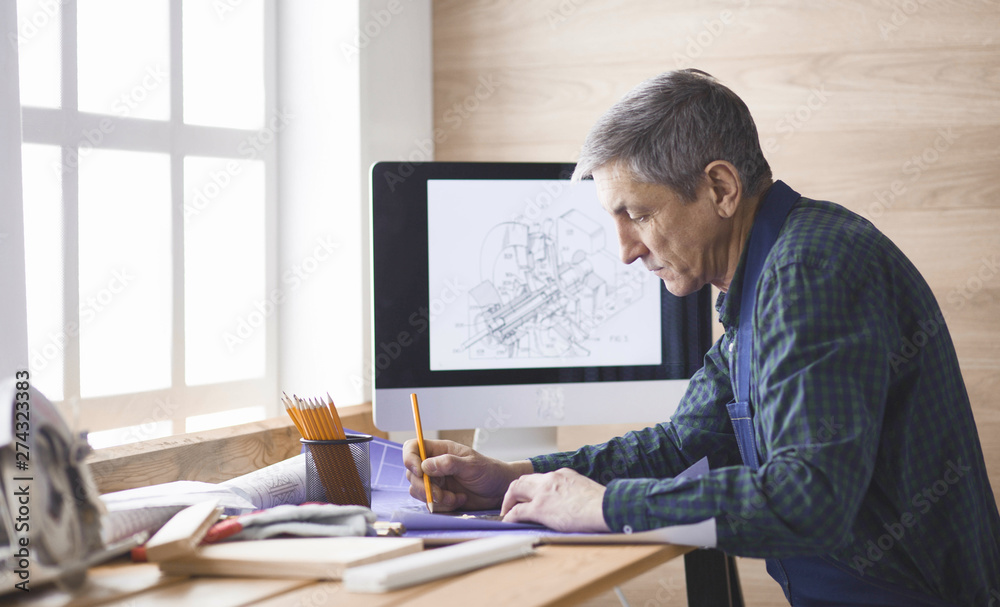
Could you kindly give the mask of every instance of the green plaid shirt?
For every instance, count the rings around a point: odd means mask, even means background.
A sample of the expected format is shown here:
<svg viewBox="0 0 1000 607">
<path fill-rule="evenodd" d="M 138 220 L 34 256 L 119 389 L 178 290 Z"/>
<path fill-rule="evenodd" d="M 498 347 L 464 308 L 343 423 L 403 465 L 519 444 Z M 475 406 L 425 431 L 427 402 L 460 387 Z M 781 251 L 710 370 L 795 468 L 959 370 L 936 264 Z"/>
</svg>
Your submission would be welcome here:
<svg viewBox="0 0 1000 607">
<path fill-rule="evenodd" d="M 823 554 L 865 579 L 891 582 L 963 604 L 1000 605 L 1000 521 L 957 357 L 940 309 L 928 285 L 901 251 L 869 222 L 838 205 L 802 198 L 793 208 L 770 253 L 758 287 L 751 368 L 751 399 L 761 466 L 757 472 L 743 466 L 725 405 L 732 400 L 730 349 L 737 329 L 745 250 L 728 291 L 716 303 L 726 334 L 711 348 L 670 421 L 580 450 L 532 458 L 536 472 L 569 467 L 607 486 L 603 505 L 605 520 L 613 531 L 637 531 L 716 518 L 719 549 L 752 558 Z M 671 478 L 703 456 L 709 457 L 711 473 L 691 480 Z"/>
</svg>

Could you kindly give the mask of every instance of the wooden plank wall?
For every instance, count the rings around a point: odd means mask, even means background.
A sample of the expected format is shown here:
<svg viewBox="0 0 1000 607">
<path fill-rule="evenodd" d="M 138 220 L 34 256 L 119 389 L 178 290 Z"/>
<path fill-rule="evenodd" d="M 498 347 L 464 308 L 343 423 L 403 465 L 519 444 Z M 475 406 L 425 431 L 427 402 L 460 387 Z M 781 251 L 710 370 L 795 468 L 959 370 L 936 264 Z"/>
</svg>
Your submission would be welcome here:
<svg viewBox="0 0 1000 607">
<path fill-rule="evenodd" d="M 573 161 L 592 122 L 634 84 L 667 69 L 695 66 L 716 76 L 740 94 L 754 114 L 773 173 L 807 196 L 836 201 L 868 217 L 912 259 L 934 289 L 952 333 L 972 401 L 995 493 L 1000 494 L 1000 230 L 1000 6 L 999 0 L 844 0 L 816 2 L 785 0 L 671 0 L 434 0 L 434 102 L 438 160 L 476 160 Z"/>
</svg>

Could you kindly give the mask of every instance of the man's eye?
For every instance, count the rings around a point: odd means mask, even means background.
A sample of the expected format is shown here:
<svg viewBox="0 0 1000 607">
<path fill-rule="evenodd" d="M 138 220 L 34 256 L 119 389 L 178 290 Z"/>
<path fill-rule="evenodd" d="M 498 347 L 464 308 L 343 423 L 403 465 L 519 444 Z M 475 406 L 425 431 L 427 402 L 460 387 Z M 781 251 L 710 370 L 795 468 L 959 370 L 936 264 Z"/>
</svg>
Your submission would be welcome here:
<svg viewBox="0 0 1000 607">
<path fill-rule="evenodd" d="M 630 218 L 633 222 L 641 224 L 647 223 L 649 215 L 640 215 L 638 216 L 630 216 Z"/>
</svg>

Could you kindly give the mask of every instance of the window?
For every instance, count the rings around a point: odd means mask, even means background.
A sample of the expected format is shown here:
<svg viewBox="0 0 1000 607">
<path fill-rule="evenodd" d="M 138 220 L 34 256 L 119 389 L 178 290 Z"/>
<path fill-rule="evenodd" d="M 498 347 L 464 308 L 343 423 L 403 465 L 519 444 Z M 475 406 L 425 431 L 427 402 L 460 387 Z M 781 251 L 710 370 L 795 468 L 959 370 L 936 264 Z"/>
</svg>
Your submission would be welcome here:
<svg viewBox="0 0 1000 607">
<path fill-rule="evenodd" d="M 276 415 L 276 318 L 266 296 L 276 284 L 276 132 L 282 128 L 282 115 L 275 110 L 273 0 L 17 0 L 17 41 L 23 141 L 21 149 L 29 360 L 34 385 L 59 405 L 71 427 L 91 431 L 94 446 L 105 446 Z"/>
</svg>

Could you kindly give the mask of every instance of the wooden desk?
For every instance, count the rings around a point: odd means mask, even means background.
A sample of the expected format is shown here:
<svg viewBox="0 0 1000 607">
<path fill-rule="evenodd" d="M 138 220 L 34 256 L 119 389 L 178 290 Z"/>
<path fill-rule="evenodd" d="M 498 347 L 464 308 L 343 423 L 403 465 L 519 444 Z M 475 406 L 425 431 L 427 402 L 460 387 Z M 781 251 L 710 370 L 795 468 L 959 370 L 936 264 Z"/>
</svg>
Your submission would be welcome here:
<svg viewBox="0 0 1000 607">
<path fill-rule="evenodd" d="M 64 606 L 118 605 L 131 607 L 186 604 L 237 605 L 255 604 L 318 607 L 322 605 L 424 605 L 424 597 L 473 597 L 485 605 L 491 596 L 505 597 L 496 604 L 554 605 L 571 604 L 600 593 L 684 553 L 689 604 L 696 607 L 726 605 L 743 606 L 734 560 L 717 551 L 691 550 L 673 546 L 542 546 L 537 556 L 390 594 L 366 595 L 345 593 L 338 584 L 279 580 L 257 580 L 161 578 L 155 565 L 118 564 L 92 570 L 90 590 L 71 601 L 67 594 L 49 591 L 31 592 L 32 601 L 16 604 Z M 298 435 L 288 418 L 278 418 L 239 426 L 153 440 L 97 451 L 89 463 L 101 493 L 181 479 L 219 482 L 277 462 L 299 453 Z M 371 423 L 371 404 L 341 408 L 343 423 L 352 429 L 383 436 Z M 5 595 L 0 601 L 14 600 L 15 595 Z"/>
<path fill-rule="evenodd" d="M 83 607 L 102 606 L 155 607 L 171 605 L 210 605 L 214 607 L 233 607 L 247 605 L 258 607 L 321 607 L 327 605 L 368 607 L 417 606 L 439 607 L 457 603 L 481 606 L 534 606 L 573 605 L 604 592 L 656 566 L 693 550 L 683 546 L 587 546 L 548 545 L 538 547 L 537 554 L 452 577 L 384 594 L 358 594 L 345 592 L 339 583 L 245 578 L 190 578 L 161 576 L 156 565 L 119 562 L 93 569 L 86 587 L 74 596 L 54 588 L 32 590 L 30 597 L 4 596 L 13 605 L 39 607 Z"/>
</svg>

